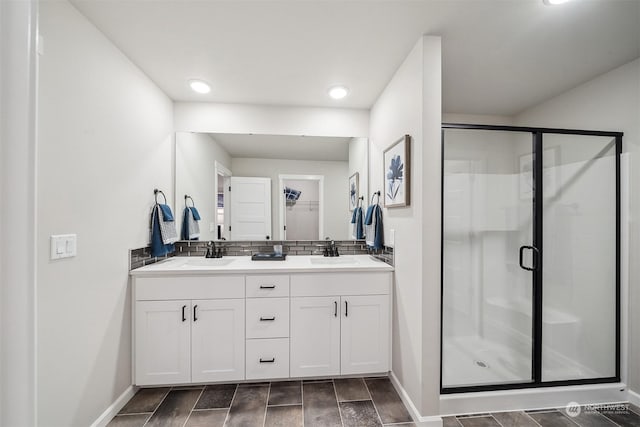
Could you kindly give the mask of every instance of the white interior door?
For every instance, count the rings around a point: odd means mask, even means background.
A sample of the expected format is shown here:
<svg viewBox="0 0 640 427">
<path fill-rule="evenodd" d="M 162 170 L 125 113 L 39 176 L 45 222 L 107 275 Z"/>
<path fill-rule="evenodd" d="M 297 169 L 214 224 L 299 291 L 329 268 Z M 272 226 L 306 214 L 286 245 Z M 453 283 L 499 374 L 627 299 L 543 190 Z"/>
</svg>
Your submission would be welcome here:
<svg viewBox="0 0 640 427">
<path fill-rule="evenodd" d="M 231 191 L 230 195 L 231 203 L 231 227 L 230 236 L 231 240 L 268 240 L 272 238 L 271 225 L 271 178 L 249 177 L 231 177 Z"/>
</svg>

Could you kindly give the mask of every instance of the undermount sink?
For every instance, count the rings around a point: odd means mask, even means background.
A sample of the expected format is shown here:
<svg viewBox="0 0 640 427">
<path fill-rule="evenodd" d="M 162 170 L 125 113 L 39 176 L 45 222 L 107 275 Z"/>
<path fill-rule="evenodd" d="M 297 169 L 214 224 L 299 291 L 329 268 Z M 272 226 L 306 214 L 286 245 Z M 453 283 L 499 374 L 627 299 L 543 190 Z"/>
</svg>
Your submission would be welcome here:
<svg viewBox="0 0 640 427">
<path fill-rule="evenodd" d="M 202 258 L 188 257 L 188 258 L 181 267 L 185 268 L 192 267 L 198 267 L 221 266 L 225 266 L 235 261 L 234 259 L 226 258 Z"/>
<path fill-rule="evenodd" d="M 358 264 L 357 260 L 352 257 L 347 257 L 340 256 L 338 257 L 311 257 L 310 260 L 311 263 L 317 265 L 337 265 L 354 264 Z"/>
</svg>

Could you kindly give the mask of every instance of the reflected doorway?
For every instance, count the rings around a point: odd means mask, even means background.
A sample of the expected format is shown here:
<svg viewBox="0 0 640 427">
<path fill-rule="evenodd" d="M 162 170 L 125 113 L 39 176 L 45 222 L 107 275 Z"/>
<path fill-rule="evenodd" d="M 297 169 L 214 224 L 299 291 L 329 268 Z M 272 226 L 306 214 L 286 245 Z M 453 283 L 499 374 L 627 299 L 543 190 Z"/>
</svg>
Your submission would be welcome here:
<svg viewBox="0 0 640 427">
<path fill-rule="evenodd" d="M 213 222 L 211 232 L 215 231 L 216 240 L 228 240 L 230 233 L 230 185 L 231 171 L 223 165 L 216 161 L 215 164 L 215 174 L 216 180 L 215 185 L 216 191 L 215 204 L 216 202 L 214 224 Z"/>
<path fill-rule="evenodd" d="M 321 240 L 323 232 L 323 176 L 315 175 L 279 175 L 280 209 L 280 240 Z"/>
</svg>

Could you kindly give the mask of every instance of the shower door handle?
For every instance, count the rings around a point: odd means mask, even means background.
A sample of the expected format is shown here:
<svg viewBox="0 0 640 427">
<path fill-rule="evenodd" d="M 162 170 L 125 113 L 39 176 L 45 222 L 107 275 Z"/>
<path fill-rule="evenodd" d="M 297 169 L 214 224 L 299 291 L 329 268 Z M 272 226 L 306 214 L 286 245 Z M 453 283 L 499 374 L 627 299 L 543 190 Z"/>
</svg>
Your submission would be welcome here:
<svg viewBox="0 0 640 427">
<path fill-rule="evenodd" d="M 532 246 L 525 245 L 520 247 L 519 252 L 519 264 L 521 268 L 530 271 L 538 271 L 538 259 L 540 255 L 539 251 L 536 247 Z M 532 266 L 530 267 L 525 266 L 523 262 L 524 260 L 524 249 L 530 249 L 533 253 L 532 262 Z"/>
</svg>

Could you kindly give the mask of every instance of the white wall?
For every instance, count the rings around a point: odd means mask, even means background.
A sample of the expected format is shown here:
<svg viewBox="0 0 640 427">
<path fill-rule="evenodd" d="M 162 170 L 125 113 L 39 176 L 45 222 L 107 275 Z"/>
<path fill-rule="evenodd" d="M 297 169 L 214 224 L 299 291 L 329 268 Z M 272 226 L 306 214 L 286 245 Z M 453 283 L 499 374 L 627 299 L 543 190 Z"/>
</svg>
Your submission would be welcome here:
<svg viewBox="0 0 640 427">
<path fill-rule="evenodd" d="M 35 217 L 36 189 L 36 136 L 35 132 L 37 59 L 36 49 L 38 2 L 34 0 L 27 0 L 18 2 L 0 2 L 0 200 L 0 306 L 0 426 L 35 426 L 36 384 L 36 362 L 35 358 L 36 338 L 35 265 L 36 261 L 34 252 L 36 231 Z"/>
<path fill-rule="evenodd" d="M 267 159 L 232 158 L 232 169 L 233 176 L 248 177 L 271 177 L 272 191 L 272 232 L 275 238 L 279 238 L 277 231 L 279 227 L 279 197 L 278 183 L 280 174 L 315 175 L 324 175 L 324 237 L 330 237 L 337 240 L 350 238 L 347 226 L 351 218 L 348 208 L 348 161 L 311 161 Z"/>
<path fill-rule="evenodd" d="M 473 124 L 500 125 L 513 125 L 513 116 L 491 115 L 467 114 L 449 113 L 443 113 L 443 123 Z"/>
<path fill-rule="evenodd" d="M 631 209 L 629 229 L 630 242 L 629 259 L 629 318 L 628 383 L 634 392 L 640 392 L 640 265 L 632 261 L 640 257 L 640 228 L 638 222 L 638 213 L 640 209 L 640 193 L 633 183 L 640 182 L 640 59 L 637 59 L 543 103 L 527 110 L 515 117 L 515 124 L 519 125 L 619 131 L 624 131 L 623 143 L 625 152 L 631 152 Z"/>
<path fill-rule="evenodd" d="M 226 150 L 220 146 L 216 140 L 209 134 L 186 132 L 176 132 L 175 200 L 174 209 L 178 216 L 178 230 L 179 236 L 182 225 L 182 212 L 184 208 L 184 194 L 192 196 L 201 218 L 199 223 L 200 231 L 200 240 L 217 240 L 217 230 L 210 231 L 210 224 L 214 222 L 217 206 L 217 191 L 215 187 L 216 177 L 215 165 L 216 161 L 231 170 L 231 158 Z"/>
<path fill-rule="evenodd" d="M 440 270 L 440 168 L 441 96 L 441 58 L 440 37 L 425 36 L 419 40 L 373 106 L 370 119 L 370 193 L 384 189 L 382 151 L 405 134 L 411 135 L 411 206 L 403 208 L 385 209 L 383 215 L 385 242 L 389 242 L 390 230 L 395 230 L 395 276 L 393 317 L 393 361 L 392 370 L 422 416 L 439 414 L 439 402 Z"/>
<path fill-rule="evenodd" d="M 131 385 L 130 290 L 128 284 L 128 249 L 144 246 L 148 243 L 148 215 L 153 202 L 153 188 L 160 188 L 172 200 L 172 102 L 108 40 L 68 2 L 41 2 L 40 30 L 44 38 L 45 54 L 41 57 L 39 104 L 38 203 L 38 414 L 41 426 L 88 426 Z M 49 261 L 49 235 L 59 233 L 78 233 L 77 256 L 73 258 Z"/>
<path fill-rule="evenodd" d="M 299 107 L 208 103 L 176 102 L 174 106 L 175 112 L 175 131 L 207 132 L 212 133 L 236 133 L 245 134 L 250 133 L 276 135 L 300 135 L 346 137 L 360 137 L 367 136 L 369 124 L 369 111 L 357 109 Z"/>
</svg>

